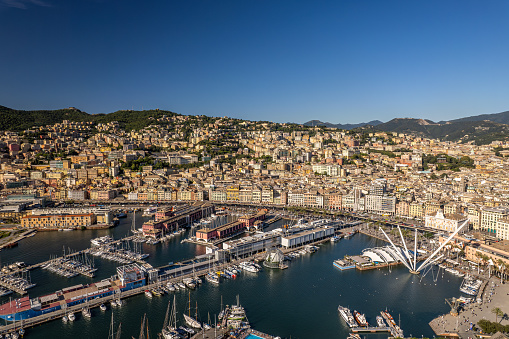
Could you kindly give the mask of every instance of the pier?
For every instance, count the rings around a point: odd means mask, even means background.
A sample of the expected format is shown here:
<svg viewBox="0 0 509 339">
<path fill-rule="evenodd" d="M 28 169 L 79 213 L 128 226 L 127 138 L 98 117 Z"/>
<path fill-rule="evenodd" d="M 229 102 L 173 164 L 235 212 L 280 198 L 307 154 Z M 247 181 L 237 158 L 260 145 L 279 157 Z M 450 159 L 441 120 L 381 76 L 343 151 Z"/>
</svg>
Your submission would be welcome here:
<svg viewBox="0 0 509 339">
<path fill-rule="evenodd" d="M 368 333 L 387 332 L 392 332 L 390 327 L 354 327 L 350 330 L 354 333 L 365 333 L 370 332 Z"/>
<path fill-rule="evenodd" d="M 21 295 L 23 295 L 27 294 L 26 290 L 19 288 L 11 284 L 0 279 L 0 286 L 15 292 Z"/>
</svg>

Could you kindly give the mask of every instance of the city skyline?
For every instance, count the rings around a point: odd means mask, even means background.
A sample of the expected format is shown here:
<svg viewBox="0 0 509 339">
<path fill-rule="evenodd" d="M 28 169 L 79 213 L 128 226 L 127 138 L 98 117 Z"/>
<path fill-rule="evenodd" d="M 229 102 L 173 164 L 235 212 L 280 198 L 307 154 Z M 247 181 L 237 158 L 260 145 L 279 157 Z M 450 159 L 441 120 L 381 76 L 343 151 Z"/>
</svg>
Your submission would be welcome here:
<svg viewBox="0 0 509 339">
<path fill-rule="evenodd" d="M 505 63 L 509 50 L 504 41 L 508 28 L 504 15 L 509 6 L 506 2 L 496 1 L 487 4 L 459 1 L 443 3 L 438 1 L 410 3 L 402 1 L 356 3 L 347 1 L 312 4 L 304 2 L 185 2 L 157 2 L 141 6 L 134 2 L 104 1 L 81 1 L 76 3 L 54 0 L 2 0 L 0 4 L 0 14 L 4 28 L 0 34 L 0 42 L 4 47 L 2 71 L 4 81 L 0 95 L 0 105 L 23 110 L 55 109 L 73 106 L 89 113 L 107 113 L 123 109 L 145 109 L 158 108 L 191 115 L 227 116 L 244 119 L 302 123 L 314 119 L 335 123 L 353 123 L 409 117 L 440 121 L 481 114 L 502 112 L 509 108 L 503 97 L 508 87 Z"/>
</svg>

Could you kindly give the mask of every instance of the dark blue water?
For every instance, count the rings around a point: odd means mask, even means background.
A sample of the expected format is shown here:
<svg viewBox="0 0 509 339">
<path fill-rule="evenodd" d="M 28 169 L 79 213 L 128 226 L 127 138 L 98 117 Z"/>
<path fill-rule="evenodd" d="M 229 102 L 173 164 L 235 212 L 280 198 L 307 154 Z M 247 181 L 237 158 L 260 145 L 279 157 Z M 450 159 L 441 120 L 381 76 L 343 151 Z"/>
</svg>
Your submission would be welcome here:
<svg viewBox="0 0 509 339">
<path fill-rule="evenodd" d="M 376 324 L 375 317 L 381 310 L 388 309 L 396 320 L 400 319 L 406 336 L 430 336 L 434 335 L 428 323 L 432 318 L 449 310 L 443 298 L 459 295 L 461 279 L 446 272 L 444 276 L 440 275 L 435 282 L 431 273 L 423 278 L 409 274 L 404 267 L 360 272 L 356 270 L 340 271 L 332 266 L 333 260 L 348 254 L 359 254 L 364 248 L 385 245 L 385 243 L 363 235 L 356 235 L 350 239 L 342 240 L 336 244 L 325 243 L 316 253 L 299 257 L 292 261 L 289 268 L 283 271 L 265 269 L 257 274 L 243 272 L 236 280 L 228 280 L 217 286 L 204 282 L 201 287 L 190 293 L 177 291 L 177 310 L 181 313 L 186 311 L 189 297 L 194 310 L 197 301 L 199 316 L 206 321 L 209 315 L 212 321 L 220 309 L 221 295 L 225 304 L 234 303 L 238 294 L 242 305 L 246 307 L 248 318 L 254 328 L 263 332 L 287 338 L 347 338 L 348 329 L 337 312 L 337 306 L 341 304 L 364 313 L 371 324 Z M 18 248 L 0 251 L 0 257 L 4 263 L 20 260 L 29 264 L 48 259 L 50 254 L 62 254 L 62 244 L 77 250 L 89 247 L 91 238 L 111 234 L 116 238 L 126 235 L 131 223 L 130 215 L 116 229 L 93 231 L 57 232 L 39 233 L 34 237 L 21 242 Z M 152 338 L 156 338 L 156 333 L 161 329 L 165 314 L 167 303 L 174 296 L 148 299 L 142 294 L 128 299 L 122 308 L 113 310 L 116 324 L 122 323 L 122 338 L 138 337 L 142 314 L 147 313 Z M 112 310 L 104 312 L 94 308 L 92 319 L 78 318 L 77 322 L 65 324 L 58 320 L 28 330 L 27 337 L 32 338 L 107 337 Z M 78 277 L 70 279 L 62 278 L 39 268 L 31 272 L 32 280 L 39 285 L 29 292 L 33 296 L 51 292 L 62 287 L 109 277 L 115 272 L 116 263 L 96 258 L 97 276 L 93 279 Z M 186 259 L 205 252 L 203 247 L 181 242 L 178 236 L 165 244 L 143 246 L 144 251 L 151 254 L 148 260 L 154 267 Z M 386 338 L 387 335 L 371 335 L 367 338 Z"/>
</svg>

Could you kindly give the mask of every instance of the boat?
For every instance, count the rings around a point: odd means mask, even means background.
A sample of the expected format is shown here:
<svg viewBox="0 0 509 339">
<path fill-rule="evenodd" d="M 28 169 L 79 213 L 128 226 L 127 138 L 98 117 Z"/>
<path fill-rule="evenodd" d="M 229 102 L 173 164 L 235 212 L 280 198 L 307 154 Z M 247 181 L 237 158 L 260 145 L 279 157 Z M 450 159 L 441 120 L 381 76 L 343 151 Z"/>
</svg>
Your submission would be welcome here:
<svg viewBox="0 0 509 339">
<path fill-rule="evenodd" d="M 161 333 L 164 339 L 177 339 L 181 338 L 181 337 L 177 330 L 176 309 L 176 299 L 174 295 L 173 305 L 170 316 L 168 318 L 168 312 L 170 308 L 170 302 L 168 302 L 168 306 L 165 319 L 163 324 L 163 328 Z"/>
<path fill-rule="evenodd" d="M 119 297 L 120 298 L 116 299 L 116 302 L 115 302 L 117 306 L 121 307 L 123 305 L 124 301 Z"/>
<path fill-rule="evenodd" d="M 82 310 L 82 315 L 87 318 L 91 318 L 91 313 L 89 308 L 87 307 L 89 306 L 85 307 Z"/>
<path fill-rule="evenodd" d="M 243 262 L 239 265 L 241 265 L 242 269 L 248 272 L 257 273 L 261 270 L 252 263 L 247 262 Z"/>
<path fill-rule="evenodd" d="M 117 306 L 117 304 L 115 300 L 113 298 L 110 302 L 110 305 L 112 308 Z"/>
<path fill-rule="evenodd" d="M 376 319 L 378 327 L 386 327 L 386 325 L 384 319 L 380 316 L 376 316 Z"/>
<path fill-rule="evenodd" d="M 67 315 L 65 315 L 62 317 L 62 321 L 65 323 L 69 322 L 68 321 L 68 319 Z"/>
<path fill-rule="evenodd" d="M 223 317 L 223 324 L 225 324 L 227 328 L 245 328 L 249 327 L 249 323 L 247 320 L 245 309 L 241 306 L 239 301 L 239 297 L 237 294 L 237 304 L 226 308 Z"/>
<path fill-rule="evenodd" d="M 361 336 L 360 335 L 355 333 L 351 333 L 347 338 L 348 339 L 361 339 Z"/>
<path fill-rule="evenodd" d="M 105 245 L 112 242 L 114 239 L 110 236 L 102 236 L 104 237 L 100 237 L 92 239 L 90 241 L 93 246 L 100 246 Z"/>
<path fill-rule="evenodd" d="M 145 274 L 141 267 L 137 264 L 131 264 L 117 267 L 117 274 L 112 278 L 89 284 L 81 284 L 64 288 L 47 295 L 31 298 L 27 295 L 21 298 L 15 299 L 0 305 L 0 318 L 9 321 L 19 321 L 54 312 L 66 308 L 70 308 L 74 306 L 84 304 L 89 300 L 94 299 L 99 301 L 103 298 L 109 299 L 116 291 L 124 292 L 147 285 Z"/>
<path fill-rule="evenodd" d="M 334 236 L 332 237 L 331 237 L 330 241 L 333 243 L 335 243 L 339 241 L 340 239 L 340 237 L 338 236 Z"/>
<path fill-rule="evenodd" d="M 364 315 L 354 310 L 353 314 L 356 321 L 360 327 L 368 327 L 368 324 Z"/>
<path fill-rule="evenodd" d="M 107 309 L 106 305 L 105 304 L 101 304 L 100 306 L 100 310 L 102 311 L 106 311 Z"/>
<path fill-rule="evenodd" d="M 200 323 L 197 319 L 197 309 L 196 307 L 195 313 L 195 317 L 192 317 L 190 313 L 190 308 L 191 310 L 190 303 L 190 293 L 189 296 L 189 301 L 188 314 L 183 314 L 185 322 L 191 327 L 200 329 L 202 328 L 201 321 Z"/>
<path fill-rule="evenodd" d="M 120 218 L 126 218 L 127 216 L 127 214 L 123 212 L 120 213 L 116 215 L 118 216 L 115 217 Z"/>
<path fill-rule="evenodd" d="M 340 305 L 339 307 L 338 305 L 338 310 L 341 316 L 348 326 L 352 328 L 352 327 L 356 327 L 356 323 L 354 318 L 349 309 Z"/>
<path fill-rule="evenodd" d="M 68 320 L 72 322 L 75 321 L 76 318 L 74 313 L 72 312 L 68 314 Z"/>
<path fill-rule="evenodd" d="M 153 297 L 153 295 L 151 291 L 149 290 L 145 290 L 145 292 L 144 292 L 146 297 L 151 298 Z"/>
<path fill-rule="evenodd" d="M 144 210 L 142 215 L 145 216 L 151 216 L 157 212 L 157 207 L 149 207 Z"/>
<path fill-rule="evenodd" d="M 216 274 L 212 273 L 208 273 L 205 278 L 208 281 L 214 284 L 219 284 L 220 282 L 219 278 Z"/>
<path fill-rule="evenodd" d="M 476 281 L 475 279 L 470 276 L 467 275 L 464 279 L 460 287 L 461 292 L 472 296 L 476 296 L 480 287 L 482 284 L 482 280 L 477 279 Z"/>
</svg>

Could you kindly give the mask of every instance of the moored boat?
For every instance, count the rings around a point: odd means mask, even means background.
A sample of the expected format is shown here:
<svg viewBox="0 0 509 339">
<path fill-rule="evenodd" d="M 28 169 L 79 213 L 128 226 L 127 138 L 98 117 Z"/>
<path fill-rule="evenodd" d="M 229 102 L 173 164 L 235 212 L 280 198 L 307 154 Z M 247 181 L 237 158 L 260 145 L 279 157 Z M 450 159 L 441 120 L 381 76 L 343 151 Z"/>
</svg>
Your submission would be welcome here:
<svg viewBox="0 0 509 339">
<path fill-rule="evenodd" d="M 356 321 L 360 327 L 367 327 L 368 325 L 368 324 L 364 315 L 354 310 L 353 314 Z"/>
<path fill-rule="evenodd" d="M 348 326 L 352 328 L 352 327 L 356 327 L 356 323 L 354 318 L 349 309 L 340 305 L 339 307 L 338 305 L 338 310 L 341 316 Z"/>
</svg>

